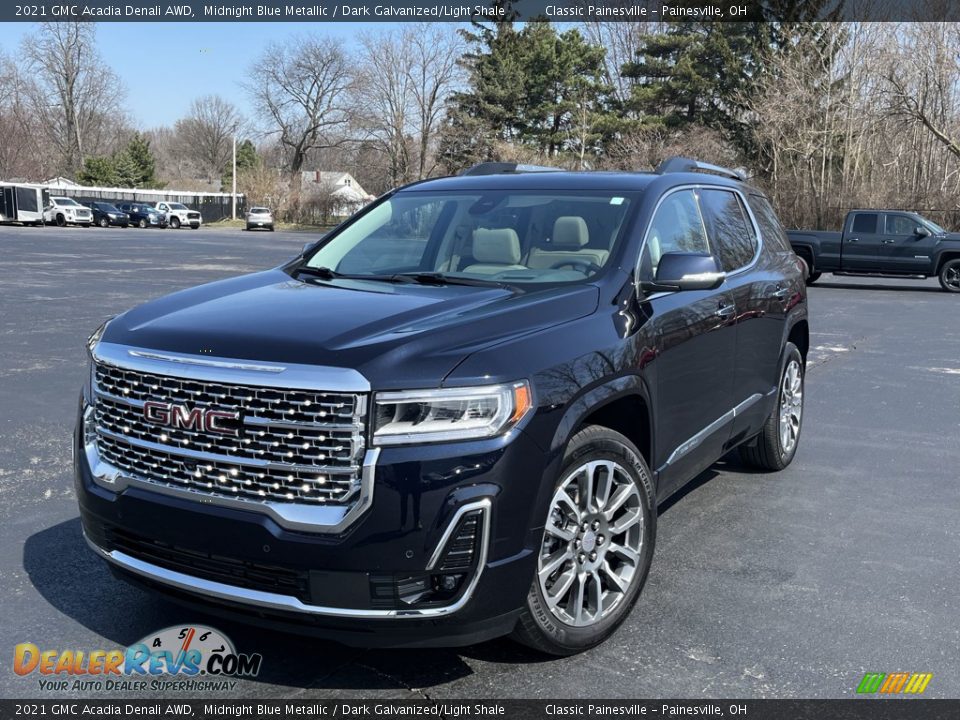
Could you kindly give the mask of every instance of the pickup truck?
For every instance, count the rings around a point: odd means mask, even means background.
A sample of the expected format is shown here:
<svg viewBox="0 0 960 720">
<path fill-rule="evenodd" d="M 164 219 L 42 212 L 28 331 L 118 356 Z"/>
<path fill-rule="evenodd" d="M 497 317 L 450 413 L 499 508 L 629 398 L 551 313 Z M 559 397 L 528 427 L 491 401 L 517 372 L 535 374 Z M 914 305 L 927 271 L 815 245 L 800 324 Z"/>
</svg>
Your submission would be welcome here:
<svg viewBox="0 0 960 720">
<path fill-rule="evenodd" d="M 182 203 L 165 201 L 156 202 L 156 208 L 158 212 L 164 215 L 169 226 L 174 229 L 178 229 L 182 226 L 188 226 L 194 229 L 199 229 L 202 220 L 200 212 L 192 210 Z"/>
<path fill-rule="evenodd" d="M 282 266 L 174 293 L 114 317 L 92 335 L 75 440 L 76 485 L 86 540 L 120 577 L 156 593 L 233 618 L 360 645 L 471 644 L 506 633 L 546 654 L 569 655 L 595 646 L 615 631 L 637 601 L 652 561 L 658 505 L 730 450 L 738 449 L 745 463 L 765 471 L 780 471 L 795 458 L 803 420 L 804 372 L 809 340 L 805 278 L 769 201 L 736 172 L 676 157 L 653 173 L 568 172 L 484 162 L 459 176 L 415 183 L 387 193 Z"/>
<path fill-rule="evenodd" d="M 916 213 L 893 210 L 853 210 L 846 217 L 842 232 L 826 232 L 803 230 L 788 231 L 787 235 L 794 250 L 803 262 L 808 284 L 815 282 L 823 273 L 891 277 L 938 277 L 943 290 L 960 293 L 960 234 L 950 233 L 934 222 Z"/>
</svg>

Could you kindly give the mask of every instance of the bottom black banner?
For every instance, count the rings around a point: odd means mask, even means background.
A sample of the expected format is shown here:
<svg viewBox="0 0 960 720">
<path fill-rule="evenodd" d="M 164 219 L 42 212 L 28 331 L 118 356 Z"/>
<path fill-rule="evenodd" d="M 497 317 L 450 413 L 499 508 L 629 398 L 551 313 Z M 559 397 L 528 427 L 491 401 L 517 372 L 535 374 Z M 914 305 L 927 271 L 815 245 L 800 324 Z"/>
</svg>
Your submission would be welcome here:
<svg viewBox="0 0 960 720">
<path fill-rule="evenodd" d="M 914 698 L 879 699 L 859 698 L 846 700 L 562 700 L 451 700 L 447 701 L 337 700 L 262 701 L 248 700 L 130 700 L 118 701 L 84 700 L 57 701 L 43 700 L 0 700 L 0 720 L 11 718 L 55 718 L 134 717 L 149 720 L 181 718 L 216 720 L 239 718 L 290 720 L 342 718 L 346 719 L 427 717 L 436 718 L 502 718 L 506 720 L 591 718 L 614 718 L 625 720 L 657 718 L 749 718 L 753 720 L 831 719 L 870 720 L 955 720 L 960 717 L 960 700 L 933 700 Z"/>
</svg>

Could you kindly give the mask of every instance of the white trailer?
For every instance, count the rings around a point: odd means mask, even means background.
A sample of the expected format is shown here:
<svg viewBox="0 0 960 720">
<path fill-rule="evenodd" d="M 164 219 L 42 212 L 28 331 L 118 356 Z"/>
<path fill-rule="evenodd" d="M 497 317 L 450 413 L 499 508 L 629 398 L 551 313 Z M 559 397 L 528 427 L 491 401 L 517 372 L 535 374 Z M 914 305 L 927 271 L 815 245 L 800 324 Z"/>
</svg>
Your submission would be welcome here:
<svg viewBox="0 0 960 720">
<path fill-rule="evenodd" d="M 36 225 L 40 226 L 44 225 L 43 211 L 49 200 L 49 192 L 45 187 L 35 184 L 0 182 L 0 223 L 21 223 L 25 225 Z"/>
</svg>

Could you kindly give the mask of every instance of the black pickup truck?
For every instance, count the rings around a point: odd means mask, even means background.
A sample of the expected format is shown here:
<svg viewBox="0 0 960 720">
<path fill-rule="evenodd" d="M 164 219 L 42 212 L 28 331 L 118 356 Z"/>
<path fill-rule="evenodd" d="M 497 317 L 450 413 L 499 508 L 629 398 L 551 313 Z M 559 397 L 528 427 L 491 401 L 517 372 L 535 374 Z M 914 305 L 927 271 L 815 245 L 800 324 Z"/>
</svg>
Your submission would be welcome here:
<svg viewBox="0 0 960 720">
<path fill-rule="evenodd" d="M 847 213 L 842 232 L 826 232 L 799 230 L 787 232 L 792 248 L 805 264 L 808 285 L 814 282 L 824 273 L 894 277 L 938 277 L 943 290 L 960 293 L 960 234 L 950 233 L 932 221 L 916 213 L 890 210 L 856 210 Z"/>
</svg>

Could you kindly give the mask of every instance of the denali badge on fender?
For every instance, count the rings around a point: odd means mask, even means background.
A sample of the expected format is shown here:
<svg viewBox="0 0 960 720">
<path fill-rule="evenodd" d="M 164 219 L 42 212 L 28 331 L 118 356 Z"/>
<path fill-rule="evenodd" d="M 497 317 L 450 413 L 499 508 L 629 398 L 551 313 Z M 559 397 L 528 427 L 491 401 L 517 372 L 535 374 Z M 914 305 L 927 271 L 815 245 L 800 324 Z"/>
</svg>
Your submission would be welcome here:
<svg viewBox="0 0 960 720">
<path fill-rule="evenodd" d="M 143 406 L 143 415 L 146 420 L 156 424 L 205 432 L 210 432 L 235 436 L 239 434 L 236 426 L 221 424 L 221 421 L 238 420 L 241 415 L 236 411 L 225 411 L 201 408 L 189 408 L 183 405 L 151 401 L 146 401 Z"/>
<path fill-rule="evenodd" d="M 809 335 L 805 286 L 798 262 L 769 200 L 734 171 L 675 157 L 653 172 L 589 173 L 485 162 L 453 178 L 430 179 L 388 192 L 282 266 L 180 292 L 118 316 L 90 339 L 91 370 L 78 416 L 77 491 L 86 539 L 124 578 L 181 601 L 254 623 L 359 645 L 466 645 L 507 634 L 545 653 L 568 655 L 595 646 L 615 632 L 639 600 L 653 557 L 659 504 L 733 449 L 746 465 L 772 472 L 790 465 L 800 444 Z M 197 354 L 198 338 L 219 355 Z"/>
</svg>

